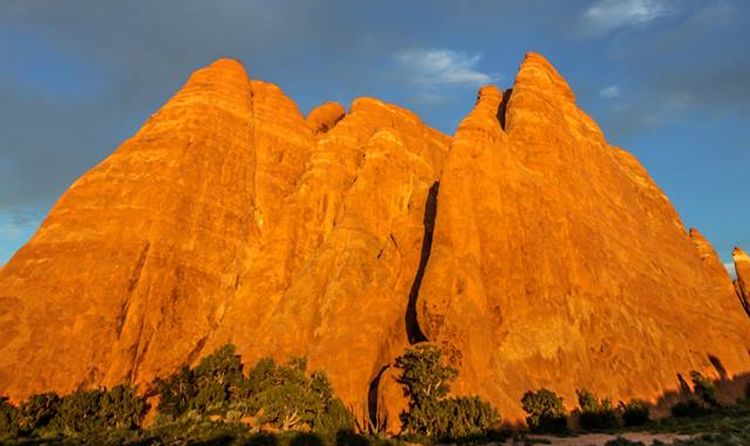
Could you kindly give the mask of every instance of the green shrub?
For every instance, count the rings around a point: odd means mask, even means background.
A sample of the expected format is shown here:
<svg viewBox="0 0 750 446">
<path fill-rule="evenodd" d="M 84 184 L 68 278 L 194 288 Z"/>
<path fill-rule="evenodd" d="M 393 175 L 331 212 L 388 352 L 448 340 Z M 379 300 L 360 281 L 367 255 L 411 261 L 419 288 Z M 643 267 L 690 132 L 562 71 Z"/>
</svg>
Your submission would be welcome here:
<svg viewBox="0 0 750 446">
<path fill-rule="evenodd" d="M 203 413 L 224 412 L 232 397 L 238 393 L 242 382 L 244 378 L 240 356 L 236 354 L 234 345 L 228 344 L 223 346 L 209 356 L 204 357 L 193 371 L 193 381 L 195 388 L 194 394 L 189 408 Z"/>
<path fill-rule="evenodd" d="M 334 396 L 332 388 L 325 373 L 317 371 L 309 379 L 306 374 L 306 361 L 302 358 L 294 358 L 285 366 L 277 365 L 270 359 L 261 360 L 250 373 L 246 383 L 243 387 L 248 414 L 261 413 L 259 423 L 268 424 L 282 430 L 291 430 L 305 428 L 320 432 L 332 432 L 354 428 L 354 418 L 340 400 Z"/>
<path fill-rule="evenodd" d="M 335 397 L 327 376 L 322 372 L 315 372 L 307 376 L 305 357 L 293 358 L 285 365 L 279 365 L 269 358 L 261 359 L 244 377 L 241 359 L 232 345 L 226 345 L 203 359 L 194 369 L 184 365 L 178 372 L 158 382 L 158 388 L 161 398 L 158 408 L 159 420 L 162 424 L 195 415 L 217 414 L 227 419 L 235 421 L 246 415 L 254 417 L 257 425 L 267 425 L 283 431 L 294 430 L 313 430 L 317 432 L 335 432 L 341 429 L 354 429 L 354 418 L 339 399 Z"/>
<path fill-rule="evenodd" d="M 233 397 L 239 394 L 243 382 L 242 365 L 240 358 L 235 352 L 235 346 L 227 344 L 211 354 L 203 358 L 193 370 L 185 364 L 175 373 L 164 379 L 157 380 L 156 386 L 160 395 L 158 411 L 163 418 L 170 419 L 176 419 L 192 410 L 204 414 L 214 413 L 225 414 L 227 408 Z"/>
<path fill-rule="evenodd" d="M 148 406 L 143 398 L 139 397 L 135 389 L 131 386 L 122 384 L 114 387 L 101 396 L 98 416 L 109 429 L 135 429 L 139 427 L 142 419 L 148 410 Z"/>
<path fill-rule="evenodd" d="M 37 395 L 24 402 L 19 409 L 19 420 L 23 430 L 27 433 L 43 429 L 71 436 L 118 429 L 123 430 L 138 428 L 147 408 L 145 401 L 137 395 L 135 390 L 130 385 L 118 385 L 111 389 L 79 390 L 61 398 L 52 393 Z"/>
<path fill-rule="evenodd" d="M 593 431 L 602 430 L 609 430 L 617 427 L 618 423 L 618 418 L 616 410 L 609 399 L 600 400 L 591 392 L 586 389 L 576 390 L 579 406 L 579 421 L 582 428 Z"/>
<path fill-rule="evenodd" d="M 33 395 L 19 405 L 18 412 L 18 424 L 19 428 L 22 432 L 29 433 L 36 431 L 45 427 L 50 423 L 57 413 L 62 400 L 57 394 L 50 392 L 46 393 Z"/>
<path fill-rule="evenodd" d="M 163 417 L 175 419 L 187 412 L 196 393 L 196 387 L 194 384 L 194 375 L 192 370 L 188 366 L 184 365 L 177 372 L 164 379 L 158 379 L 156 382 L 156 387 L 160 397 L 159 403 L 157 409 L 158 413 Z"/>
<path fill-rule="evenodd" d="M 545 388 L 542 388 L 536 392 L 528 391 L 524 394 L 521 400 L 522 408 L 528 414 L 526 421 L 532 432 L 539 433 L 564 433 L 567 429 L 567 415 L 563 403 L 563 399 L 553 392 Z"/>
<path fill-rule="evenodd" d="M 227 423 L 196 419 L 184 419 L 174 422 L 159 424 L 143 434 L 139 442 L 129 442 L 120 444 L 159 445 L 230 445 L 238 444 L 249 445 L 278 446 L 279 442 L 277 436 L 263 433 L 252 435 L 247 425 L 239 423 Z"/>
<path fill-rule="evenodd" d="M 442 363 L 442 353 L 437 347 L 426 344 L 421 344 L 408 350 L 395 361 L 395 366 L 402 371 L 397 379 L 409 401 L 408 409 L 401 414 L 402 429 L 405 434 L 431 437 L 440 440 L 452 440 L 484 436 L 495 425 L 499 424 L 499 414 L 490 404 L 477 397 L 467 397 L 447 398 L 450 388 L 449 383 L 457 377 L 457 370 Z"/>
<path fill-rule="evenodd" d="M 252 409 L 250 413 L 263 410 L 259 421 L 263 424 L 269 424 L 281 430 L 290 430 L 299 429 L 304 425 L 311 425 L 317 411 L 315 395 L 310 392 L 309 380 L 305 374 L 306 365 L 304 361 L 298 360 L 292 360 L 285 366 L 278 366 L 273 361 L 263 365 L 262 373 L 251 373 L 251 377 L 260 379 L 255 393 L 248 395 L 249 407 Z"/>
<path fill-rule="evenodd" d="M 718 407 L 719 405 L 716 395 L 716 388 L 713 382 L 709 379 L 705 377 L 698 371 L 692 371 L 690 374 L 693 385 L 693 392 L 702 402 L 711 407 Z"/>
<path fill-rule="evenodd" d="M 95 390 L 79 390 L 63 397 L 57 411 L 50 424 L 53 429 L 66 435 L 73 435 L 81 433 L 86 433 L 104 429 L 107 425 L 100 416 L 100 403 L 105 392 L 99 388 Z"/>
<path fill-rule="evenodd" d="M 448 398 L 440 401 L 438 410 L 440 423 L 435 426 L 435 431 L 441 439 L 458 439 L 484 436 L 492 428 L 499 423 L 499 415 L 496 409 L 478 397 L 466 397 Z"/>
<path fill-rule="evenodd" d="M 650 421 L 650 413 L 648 405 L 645 401 L 639 400 L 632 400 L 626 403 L 622 402 L 619 403 L 622 414 L 623 422 L 626 427 L 637 426 L 645 424 Z"/>
<path fill-rule="evenodd" d="M 671 412 L 674 417 L 683 418 L 693 418 L 705 415 L 709 412 L 707 409 L 695 400 L 691 399 L 692 400 L 678 402 L 671 408 Z"/>
<path fill-rule="evenodd" d="M 0 397 L 0 439 L 16 437 L 19 431 L 17 421 L 17 408 L 10 403 L 8 397 Z"/>
<path fill-rule="evenodd" d="M 447 396 L 450 388 L 448 383 L 454 380 L 458 374 L 457 370 L 450 366 L 442 364 L 442 353 L 440 349 L 434 346 L 426 344 L 421 344 L 408 350 L 401 356 L 396 359 L 395 366 L 402 371 L 396 381 L 402 386 L 405 396 L 416 405 L 437 401 Z"/>
</svg>

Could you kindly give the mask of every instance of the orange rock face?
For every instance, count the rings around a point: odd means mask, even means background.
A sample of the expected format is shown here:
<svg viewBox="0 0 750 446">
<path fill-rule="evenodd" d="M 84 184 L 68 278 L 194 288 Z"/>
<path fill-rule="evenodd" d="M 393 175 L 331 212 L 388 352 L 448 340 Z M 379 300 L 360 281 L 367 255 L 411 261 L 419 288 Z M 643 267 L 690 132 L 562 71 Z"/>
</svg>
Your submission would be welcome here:
<svg viewBox="0 0 750 446">
<path fill-rule="evenodd" d="M 727 276 L 705 238 L 694 244 L 671 204 L 632 155 L 608 144 L 596 124 L 576 106 L 573 93 L 555 69 L 541 55 L 529 54 L 522 64 L 512 90 L 504 93 L 491 86 L 481 89 L 476 107 L 459 126 L 441 177 L 433 246 L 417 305 L 420 326 L 427 338 L 442 344 L 462 368 L 458 392 L 478 392 L 498 404 L 507 416 L 521 416 L 518 401 L 526 390 L 546 386 L 560 393 L 571 406 L 575 404 L 575 388 L 584 387 L 619 400 L 634 397 L 653 399 L 675 385 L 675 374 L 698 370 L 716 376 L 709 358 L 716 357 L 732 374 L 750 370 L 750 322 L 732 295 Z"/>
<path fill-rule="evenodd" d="M 193 74 L 184 87 L 113 154 L 74 183 L 54 207 L 36 234 L 0 272 L 0 392 L 17 400 L 39 391 L 69 392 L 80 386 L 113 385 L 124 381 L 146 387 L 155 379 L 232 341 L 248 364 L 264 356 L 307 355 L 311 367 L 327 370 L 335 389 L 363 424 L 388 420 L 393 431 L 403 402 L 390 364 L 410 344 L 427 340 L 441 344 L 462 374 L 453 391 L 459 394 L 480 394 L 495 403 L 508 420 L 520 417 L 519 398 L 526 390 L 545 385 L 572 401 L 576 386 L 618 399 L 651 398 L 677 386 L 676 373 L 710 372 L 715 357 L 730 374 L 750 372 L 750 325 L 715 252 L 697 231 L 686 232 L 674 208 L 633 156 L 608 144 L 597 125 L 578 108 L 568 84 L 541 55 L 528 55 L 510 91 L 487 86 L 453 138 L 427 127 L 410 111 L 372 98 L 358 98 L 347 113 L 339 103 L 325 103 L 303 118 L 296 105 L 275 85 L 250 79 L 239 62 L 223 59 Z M 746 293 L 749 272 L 744 268 L 737 289 Z"/>
</svg>

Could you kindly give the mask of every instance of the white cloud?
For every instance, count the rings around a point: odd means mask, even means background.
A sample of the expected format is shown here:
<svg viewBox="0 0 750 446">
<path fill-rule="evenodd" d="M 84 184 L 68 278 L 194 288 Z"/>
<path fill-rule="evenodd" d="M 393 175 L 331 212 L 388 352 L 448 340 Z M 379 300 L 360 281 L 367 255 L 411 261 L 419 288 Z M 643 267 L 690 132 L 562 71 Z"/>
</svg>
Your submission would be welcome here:
<svg viewBox="0 0 750 446">
<path fill-rule="evenodd" d="M 583 23 L 588 33 L 595 36 L 605 35 L 620 28 L 643 25 L 675 13 L 670 1 L 664 0 L 600 0 L 582 12 Z"/>
<path fill-rule="evenodd" d="M 477 66 L 482 58 L 481 54 L 472 54 L 444 49 L 420 49 L 416 48 L 402 51 L 396 54 L 396 59 L 404 70 L 410 81 L 430 86 L 443 85 L 454 85 L 477 86 L 498 80 L 498 76 L 478 71 Z"/>
<path fill-rule="evenodd" d="M 603 98 L 608 99 L 612 99 L 618 97 L 620 94 L 619 88 L 617 85 L 613 85 L 602 89 L 599 91 L 599 95 Z"/>
</svg>

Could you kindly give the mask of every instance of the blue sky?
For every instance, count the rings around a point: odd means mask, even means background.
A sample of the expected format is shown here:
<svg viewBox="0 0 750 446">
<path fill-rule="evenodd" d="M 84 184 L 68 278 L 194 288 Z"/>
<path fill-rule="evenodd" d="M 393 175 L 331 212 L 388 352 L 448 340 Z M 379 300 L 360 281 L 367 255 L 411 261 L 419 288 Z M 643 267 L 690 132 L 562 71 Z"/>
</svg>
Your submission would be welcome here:
<svg viewBox="0 0 750 446">
<path fill-rule="evenodd" d="M 474 102 L 477 88 L 486 82 L 508 87 L 526 50 L 540 51 L 553 62 L 577 93 L 579 104 L 599 122 L 611 142 L 635 153 L 673 202 L 687 225 L 703 231 L 727 263 L 734 244 L 750 250 L 750 50 L 750 2 L 725 0 L 407 1 L 356 2 L 345 0 L 296 1 L 276 0 L 134 1 L 68 0 L 3 0 L 0 4 L 0 265 L 31 236 L 52 204 L 76 178 L 106 156 L 179 88 L 191 71 L 225 55 L 241 59 L 252 77 L 278 83 L 305 111 L 328 99 L 348 104 L 357 96 L 370 95 L 409 107 L 435 128 L 451 133 Z"/>
</svg>

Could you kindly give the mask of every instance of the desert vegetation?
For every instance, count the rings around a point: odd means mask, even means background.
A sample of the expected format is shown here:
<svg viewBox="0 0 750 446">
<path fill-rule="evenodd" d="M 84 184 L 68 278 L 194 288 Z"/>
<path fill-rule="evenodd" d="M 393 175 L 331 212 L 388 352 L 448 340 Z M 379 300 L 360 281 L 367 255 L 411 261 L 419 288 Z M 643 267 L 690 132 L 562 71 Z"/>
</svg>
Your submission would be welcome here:
<svg viewBox="0 0 750 446">
<path fill-rule="evenodd" d="M 396 367 L 402 371 L 398 381 L 409 401 L 407 410 L 401 414 L 402 429 L 405 435 L 414 435 L 448 441 L 471 438 L 484 438 L 493 429 L 500 430 L 500 415 L 489 403 L 476 396 L 470 397 L 448 397 L 450 390 L 450 383 L 459 375 L 456 369 L 443 363 L 441 351 L 437 347 L 426 344 L 419 344 L 406 352 L 396 360 Z"/>
<path fill-rule="evenodd" d="M 526 422 L 531 431 L 535 433 L 554 433 L 558 434 L 563 433 L 567 430 L 567 416 L 563 403 L 563 399 L 553 392 L 545 388 L 542 388 L 536 391 L 529 391 L 525 393 L 521 400 L 521 404 L 523 409 L 527 414 Z"/>
<path fill-rule="evenodd" d="M 366 434 L 356 425 L 354 416 L 336 395 L 323 371 L 308 371 L 305 357 L 293 358 L 282 365 L 267 357 L 247 369 L 232 345 L 225 345 L 192 367 L 185 365 L 171 375 L 156 381 L 147 397 L 126 383 L 107 389 L 81 389 L 63 396 L 52 393 L 34 395 L 17 405 L 0 396 L 0 442 L 14 444 L 240 444 L 277 446 L 368 445 L 411 443 L 484 443 L 500 441 L 515 435 L 525 441 L 536 441 L 526 433 L 503 429 L 499 412 L 479 396 L 452 396 L 451 384 L 458 376 L 458 371 L 444 361 L 441 350 L 433 344 L 421 343 L 406 350 L 393 364 L 398 371 L 397 380 L 409 404 L 400 415 L 401 435 L 393 439 L 371 432 Z M 568 412 L 562 397 L 547 388 L 527 391 L 518 402 L 527 414 L 526 421 L 530 434 L 568 436 L 588 432 L 620 433 L 630 431 L 671 432 L 694 435 L 676 445 L 750 444 L 750 397 L 728 406 L 720 404 L 714 382 L 695 371 L 690 376 L 691 385 L 683 380 L 682 399 L 672 407 L 672 417 L 653 422 L 648 402 L 638 400 L 616 403 L 585 388 L 576 391 L 577 407 Z M 610 444 L 637 444 L 619 437 Z M 150 423 L 143 422 L 150 411 Z"/>
<path fill-rule="evenodd" d="M 305 357 L 293 358 L 283 365 L 265 357 L 246 371 L 233 345 L 225 345 L 192 367 L 185 365 L 173 374 L 154 382 L 152 396 L 158 396 L 154 408 L 149 407 L 145 396 L 129 385 L 119 385 L 109 389 L 83 389 L 62 396 L 52 393 L 34 395 L 16 406 L 6 398 L 0 398 L 0 440 L 18 442 L 77 441 L 95 444 L 179 444 L 220 439 L 241 444 L 305 444 L 313 446 L 324 443 L 351 444 L 370 444 L 375 440 L 357 435 L 354 416 L 335 394 L 324 371 L 308 372 Z M 410 407 L 400 416 L 404 432 L 425 440 L 483 438 L 494 427 L 499 427 L 499 416 L 493 406 L 477 397 L 448 397 L 451 382 L 457 375 L 457 370 L 442 363 L 440 350 L 433 346 L 421 345 L 405 352 L 395 363 L 401 371 L 399 380 Z M 144 419 L 151 408 L 156 416 L 148 428 L 144 428 Z"/>
</svg>

